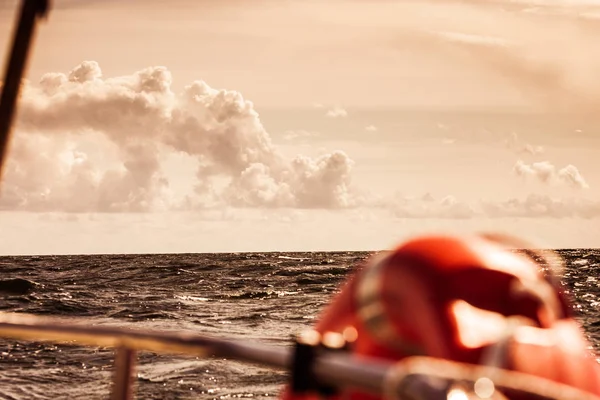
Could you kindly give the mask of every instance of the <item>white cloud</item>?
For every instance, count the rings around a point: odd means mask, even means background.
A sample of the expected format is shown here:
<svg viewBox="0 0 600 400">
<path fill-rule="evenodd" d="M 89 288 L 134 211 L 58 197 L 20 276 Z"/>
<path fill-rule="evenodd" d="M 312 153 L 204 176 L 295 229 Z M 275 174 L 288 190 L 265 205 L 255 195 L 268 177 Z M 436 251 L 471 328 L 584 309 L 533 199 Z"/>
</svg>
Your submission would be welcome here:
<svg viewBox="0 0 600 400">
<path fill-rule="evenodd" d="M 348 113 L 345 109 L 338 106 L 336 106 L 326 111 L 326 116 L 332 118 L 342 118 L 347 117 Z"/>
<path fill-rule="evenodd" d="M 295 139 L 304 138 L 314 137 L 319 136 L 318 132 L 302 130 L 290 130 L 285 132 L 284 131 L 283 138 L 286 140 L 290 141 Z"/>
<path fill-rule="evenodd" d="M 482 35 L 467 34 L 459 32 L 437 32 L 438 35 L 445 40 L 453 42 L 458 42 L 467 44 L 487 46 L 506 46 L 510 44 L 507 41 L 501 38 L 497 37 Z"/>
<path fill-rule="evenodd" d="M 251 102 L 243 98 L 239 92 L 212 88 L 202 81 L 191 82 L 180 94 L 171 90 L 171 73 L 164 67 L 150 67 L 126 76 L 106 79 L 96 61 L 85 61 L 68 73 L 50 73 L 43 76 L 38 85 L 28 85 L 24 88 L 15 138 L 7 165 L 0 203 L 1 209 L 49 211 L 100 211 L 104 212 L 145 211 L 177 207 L 205 207 L 225 203 L 249 207 L 337 208 L 352 206 L 351 172 L 352 160 L 341 150 L 314 159 L 300 155 L 290 159 L 284 157 L 272 142 Z M 195 192 L 184 199 L 174 198 L 161 164 L 165 154 L 187 154 L 197 161 Z"/>
<path fill-rule="evenodd" d="M 505 142 L 507 148 L 511 150 L 517 154 L 522 154 L 524 153 L 533 155 L 542 154 L 545 150 L 543 146 L 537 145 L 530 145 L 532 144 L 522 142 L 519 138 L 516 132 L 512 132 L 509 138 Z"/>
<path fill-rule="evenodd" d="M 562 168 L 558 169 L 548 161 L 539 162 L 535 162 L 531 164 L 527 164 L 520 160 L 514 165 L 513 169 L 514 173 L 521 177 L 532 178 L 545 183 L 561 183 L 569 185 L 575 188 L 584 189 L 590 188 L 589 186 L 576 167 L 572 165 L 568 165 Z"/>
<path fill-rule="evenodd" d="M 532 194 L 523 199 L 512 198 L 505 200 L 482 200 L 474 202 L 465 202 L 457 200 L 454 196 L 447 196 L 439 198 L 427 194 L 423 197 L 399 196 L 394 201 L 381 206 L 389 209 L 394 217 L 404 219 L 418 218 L 441 219 L 502 218 L 576 218 L 590 219 L 600 217 L 600 201 L 595 200 L 575 198 L 565 199 L 557 199 L 544 195 Z"/>
<path fill-rule="evenodd" d="M 446 196 L 439 199 L 435 198 L 428 193 L 421 197 L 399 197 L 392 203 L 390 208 L 393 215 L 397 218 L 430 218 L 453 219 L 464 219 L 476 216 L 479 213 L 468 204 L 460 202 L 453 196 Z"/>
<path fill-rule="evenodd" d="M 378 130 L 376 126 L 372 125 L 369 125 L 365 127 L 365 130 L 368 132 L 376 132 Z"/>
</svg>

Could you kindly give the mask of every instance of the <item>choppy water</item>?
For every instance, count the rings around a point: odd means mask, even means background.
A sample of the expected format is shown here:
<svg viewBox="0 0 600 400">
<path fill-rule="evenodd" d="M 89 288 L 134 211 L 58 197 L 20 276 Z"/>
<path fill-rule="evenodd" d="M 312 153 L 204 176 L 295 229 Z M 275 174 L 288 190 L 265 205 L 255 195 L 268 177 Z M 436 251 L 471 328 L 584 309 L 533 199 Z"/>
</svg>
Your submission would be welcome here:
<svg viewBox="0 0 600 400">
<path fill-rule="evenodd" d="M 57 256 L 37 257 L 0 257 L 1 280 L 19 277 L 38 283 L 29 294 L 0 293 L 0 310 L 62 316 L 86 317 L 96 324 L 113 324 L 169 330 L 184 329 L 236 338 L 261 341 L 284 346 L 289 344 L 289 336 L 308 326 L 353 267 L 368 257 L 369 253 L 340 252 L 336 253 L 260 253 L 225 254 Z M 106 399 L 110 388 L 113 354 L 111 350 L 0 340 L 0 399 Z M 275 397 L 286 378 L 286 373 L 221 359 L 201 359 L 141 353 L 138 362 L 137 394 L 139 399 L 203 399 L 244 397 L 261 398 Z M 596 350 L 600 350 L 600 319 L 596 310 L 599 304 L 600 284 L 597 280 L 600 260 L 600 250 L 562 250 L 568 266 L 563 279 L 575 300 L 576 310 Z"/>
</svg>

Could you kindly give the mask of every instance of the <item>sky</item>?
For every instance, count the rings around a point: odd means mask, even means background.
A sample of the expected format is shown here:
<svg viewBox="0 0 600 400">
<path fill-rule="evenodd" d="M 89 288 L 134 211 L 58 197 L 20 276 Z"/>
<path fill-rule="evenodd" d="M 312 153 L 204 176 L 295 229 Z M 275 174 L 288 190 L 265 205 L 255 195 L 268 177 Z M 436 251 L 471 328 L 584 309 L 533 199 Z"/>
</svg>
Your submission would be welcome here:
<svg viewBox="0 0 600 400">
<path fill-rule="evenodd" d="M 597 157 L 599 118 L 594 113 L 600 101 L 600 48 L 595 44 L 600 24 L 600 1 L 394 1 L 390 0 L 276 1 L 228 1 L 148 0 L 108 1 L 56 0 L 47 21 L 40 26 L 20 99 L 17 119 L 0 190 L 0 254 L 144 253 L 247 251 L 371 250 L 386 249 L 413 235 L 440 232 L 498 231 L 522 236 L 544 247 L 600 247 L 600 162 Z M 14 0 L 0 0 L 0 53 L 5 63 L 16 7 Z"/>
</svg>

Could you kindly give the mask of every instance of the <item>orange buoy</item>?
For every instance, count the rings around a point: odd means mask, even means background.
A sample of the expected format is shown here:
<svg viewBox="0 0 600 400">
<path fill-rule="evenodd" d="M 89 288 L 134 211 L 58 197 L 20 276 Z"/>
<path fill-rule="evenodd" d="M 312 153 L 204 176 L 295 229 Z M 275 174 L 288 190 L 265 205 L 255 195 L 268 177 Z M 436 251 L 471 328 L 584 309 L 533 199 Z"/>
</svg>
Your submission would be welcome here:
<svg viewBox="0 0 600 400">
<path fill-rule="evenodd" d="M 589 353 L 588 344 L 577 324 L 570 316 L 568 304 L 551 272 L 542 270 L 547 259 L 507 250 L 504 241 L 493 235 L 465 236 L 436 235 L 416 238 L 405 243 L 390 252 L 377 255 L 351 277 L 339 293 L 325 309 L 313 329 L 323 335 L 337 333 L 350 342 L 349 350 L 358 357 L 362 355 L 397 361 L 412 356 L 422 355 L 471 364 L 483 364 L 524 372 L 546 378 L 600 395 L 600 366 Z M 294 393 L 287 387 L 281 397 L 285 400 L 304 400 L 316 398 L 312 393 Z M 375 399 L 372 395 L 354 391 L 326 396 L 348 399 Z"/>
</svg>

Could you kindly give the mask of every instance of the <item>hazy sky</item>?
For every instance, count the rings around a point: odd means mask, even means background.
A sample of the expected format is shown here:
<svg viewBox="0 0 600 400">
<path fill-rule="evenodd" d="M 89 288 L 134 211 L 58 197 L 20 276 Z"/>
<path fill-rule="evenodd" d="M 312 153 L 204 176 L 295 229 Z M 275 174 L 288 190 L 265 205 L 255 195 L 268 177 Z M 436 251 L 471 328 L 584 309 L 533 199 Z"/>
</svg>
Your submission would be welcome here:
<svg viewBox="0 0 600 400">
<path fill-rule="evenodd" d="M 119 252 L 172 252 L 364 249 L 381 249 L 416 232 L 494 230 L 519 233 L 553 247 L 600 247 L 600 162 L 597 157 L 599 119 L 592 114 L 598 107 L 600 52 L 596 39 L 600 29 L 600 6 L 594 2 L 406 1 L 111 1 L 57 0 L 48 20 L 38 31 L 0 197 L 0 254 Z M 0 52 L 6 55 L 15 9 L 14 0 L 0 0 Z"/>
</svg>

